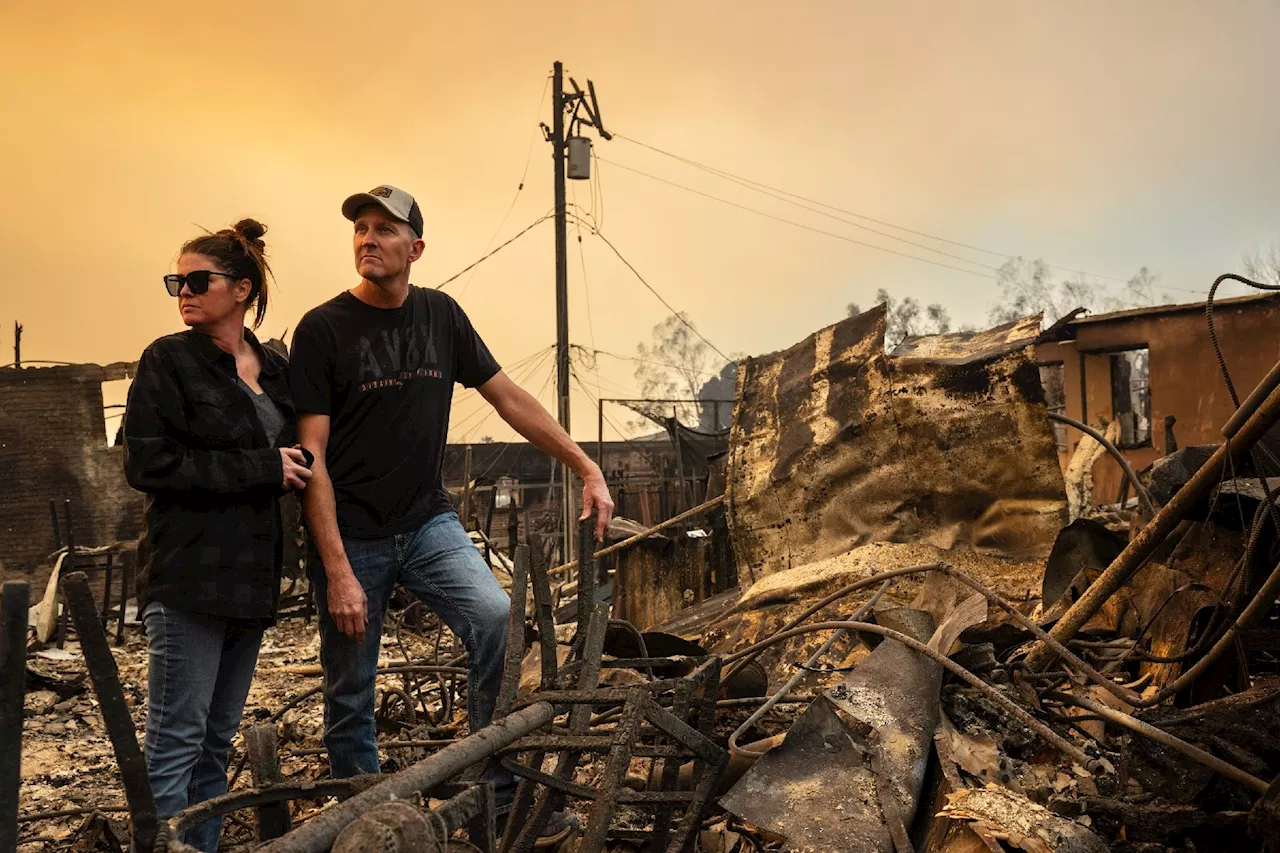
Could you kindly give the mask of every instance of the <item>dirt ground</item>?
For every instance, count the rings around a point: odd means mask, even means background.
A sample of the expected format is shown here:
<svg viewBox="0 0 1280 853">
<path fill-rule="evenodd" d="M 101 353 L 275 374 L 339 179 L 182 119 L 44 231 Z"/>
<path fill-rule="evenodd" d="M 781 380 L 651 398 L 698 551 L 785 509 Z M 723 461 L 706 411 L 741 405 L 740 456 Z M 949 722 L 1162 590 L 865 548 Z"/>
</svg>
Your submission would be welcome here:
<svg viewBox="0 0 1280 853">
<path fill-rule="evenodd" d="M 95 807 L 106 810 L 118 838 L 127 838 L 124 794 L 114 756 L 78 645 L 73 639 L 61 650 L 51 647 L 37 652 L 29 660 L 28 692 L 26 696 L 19 807 L 20 818 L 42 812 Z M 241 727 L 267 720 L 293 698 L 319 686 L 319 641 L 315 621 L 292 617 L 266 631 Z M 327 778 L 327 758 L 323 755 L 298 755 L 298 751 L 322 748 L 323 708 L 319 693 L 302 700 L 279 719 L 281 765 L 286 781 Z M 127 631 L 125 646 L 112 649 L 140 745 L 145 733 L 147 668 L 146 640 L 135 625 Z M 83 815 L 24 821 L 20 827 L 20 849 L 26 853 L 63 848 L 85 820 Z M 379 739 L 385 743 L 414 729 L 414 737 L 449 738 L 466 730 L 465 711 L 454 711 L 435 728 L 413 727 L 394 695 L 385 715 L 379 714 Z M 405 630 L 383 636 L 383 663 L 393 665 L 411 659 L 418 662 L 435 654 L 436 632 L 431 627 L 421 635 Z M 384 770 L 395 770 L 422 754 L 419 750 L 383 749 Z M 231 821 L 224 828 L 224 846 L 251 842 L 250 819 L 244 825 Z M 378 708 L 383 707 L 385 687 L 406 687 L 404 675 L 379 675 Z M 440 659 L 454 657 L 453 637 L 446 630 L 441 638 Z M 425 710 L 445 711 L 433 697 L 432 688 L 424 688 Z M 233 791 L 254 786 L 247 769 L 236 780 Z M 241 758 L 238 735 L 229 761 L 233 772 Z M 300 812 L 314 811 L 323 804 L 302 801 L 296 806 Z M 57 692 L 48 688 L 47 678 L 59 683 Z M 60 698 L 77 689 L 79 694 Z"/>
</svg>

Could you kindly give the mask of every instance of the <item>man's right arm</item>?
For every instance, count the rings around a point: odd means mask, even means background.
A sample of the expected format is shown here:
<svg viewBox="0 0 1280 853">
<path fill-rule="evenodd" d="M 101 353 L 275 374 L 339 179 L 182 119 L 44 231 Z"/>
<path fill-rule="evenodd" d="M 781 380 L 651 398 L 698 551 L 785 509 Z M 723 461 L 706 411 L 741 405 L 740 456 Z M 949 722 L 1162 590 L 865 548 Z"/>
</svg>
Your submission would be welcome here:
<svg viewBox="0 0 1280 853">
<path fill-rule="evenodd" d="M 352 569 L 343 545 L 336 518 L 336 502 L 332 481 L 327 470 L 326 456 L 330 427 L 330 416 L 318 414 L 300 414 L 298 431 L 299 443 L 313 454 L 312 477 L 302 495 L 302 504 L 309 531 L 321 559 L 327 582 L 327 607 L 339 630 L 358 642 L 363 642 L 367 617 L 367 598 Z"/>
</svg>

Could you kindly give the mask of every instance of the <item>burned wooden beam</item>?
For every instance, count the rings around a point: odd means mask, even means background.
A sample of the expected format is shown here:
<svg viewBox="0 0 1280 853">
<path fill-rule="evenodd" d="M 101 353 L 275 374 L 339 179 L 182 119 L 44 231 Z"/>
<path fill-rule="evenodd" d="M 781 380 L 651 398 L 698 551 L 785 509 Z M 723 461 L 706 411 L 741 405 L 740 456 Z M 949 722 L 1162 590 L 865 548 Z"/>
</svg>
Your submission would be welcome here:
<svg viewBox="0 0 1280 853">
<path fill-rule="evenodd" d="M 253 780 L 259 788 L 267 788 L 284 782 L 280 767 L 276 729 L 273 723 L 249 727 L 244 734 L 245 747 Z M 283 835 L 293 827 L 288 803 L 280 802 L 261 805 L 257 809 L 259 841 L 265 842 Z"/>
<path fill-rule="evenodd" d="M 330 848 L 342 830 L 362 814 L 375 806 L 393 799 L 403 799 L 441 784 L 466 769 L 489 758 L 504 746 L 550 722 L 554 712 L 550 703 L 540 702 L 513 713 L 463 740 L 445 748 L 401 772 L 386 778 L 361 793 L 322 813 L 286 835 L 261 847 L 262 853 L 319 853 Z"/>
<path fill-rule="evenodd" d="M 0 689 L 0 851 L 15 850 L 17 843 L 18 806 L 26 673 L 26 654 L 29 600 L 29 586 L 23 582 L 6 582 L 3 587 L 0 617 Z"/>
<path fill-rule="evenodd" d="M 119 678 L 119 673 L 89 587 L 86 575 L 82 572 L 73 572 L 62 581 L 68 606 L 80 639 L 81 647 L 116 757 L 130 808 L 130 817 L 135 844 L 142 849 L 151 849 L 156 839 L 158 823 L 155 801 L 147 774 L 146 763 L 138 744 L 133 722 Z"/>
</svg>

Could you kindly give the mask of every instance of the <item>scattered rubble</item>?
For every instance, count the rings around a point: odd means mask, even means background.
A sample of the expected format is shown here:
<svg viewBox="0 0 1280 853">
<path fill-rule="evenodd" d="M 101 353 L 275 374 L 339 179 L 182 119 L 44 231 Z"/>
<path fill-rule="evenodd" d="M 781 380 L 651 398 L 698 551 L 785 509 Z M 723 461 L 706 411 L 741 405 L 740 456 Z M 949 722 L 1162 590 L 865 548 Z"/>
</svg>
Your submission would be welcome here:
<svg viewBox="0 0 1280 853">
<path fill-rule="evenodd" d="M 185 853 L 176 833 L 212 814 L 227 814 L 223 847 L 272 853 L 387 850 L 760 853 L 766 851 L 1129 853 L 1280 850 L 1280 505 L 1251 446 L 1280 420 L 1280 390 L 1256 396 L 1227 446 L 1185 449 L 1157 465 L 1134 498 L 1099 514 L 1086 475 L 1105 446 L 1087 438 L 1064 481 L 1034 369 L 1037 322 L 913 341 L 884 356 L 882 314 L 870 311 L 743 368 L 723 502 L 743 585 L 672 612 L 633 600 L 633 614 L 665 614 L 657 625 L 611 618 L 611 582 L 592 552 L 592 520 L 583 524 L 579 563 L 548 569 L 539 548 L 520 547 L 512 561 L 480 541 L 513 599 L 506 673 L 494 726 L 467 736 L 465 656 L 430 613 L 397 595 L 389 616 L 377 700 L 383 775 L 327 781 L 315 630 L 302 587 L 295 610 L 268 632 L 233 759 L 231 793 L 155 826 L 156 844 L 147 845 L 145 798 L 129 787 L 145 697 L 146 649 L 132 626 L 113 649 L 75 572 L 62 579 L 77 629 L 60 654 L 26 638 L 25 602 L 0 686 L 23 719 L 16 841 L 22 851 L 119 851 L 132 839 L 155 850 Z M 510 819 L 498 821 L 483 769 L 497 762 L 522 778 Z M 653 535 L 632 525 L 611 552 Z M 689 517 L 722 505 L 712 498 Z"/>
</svg>

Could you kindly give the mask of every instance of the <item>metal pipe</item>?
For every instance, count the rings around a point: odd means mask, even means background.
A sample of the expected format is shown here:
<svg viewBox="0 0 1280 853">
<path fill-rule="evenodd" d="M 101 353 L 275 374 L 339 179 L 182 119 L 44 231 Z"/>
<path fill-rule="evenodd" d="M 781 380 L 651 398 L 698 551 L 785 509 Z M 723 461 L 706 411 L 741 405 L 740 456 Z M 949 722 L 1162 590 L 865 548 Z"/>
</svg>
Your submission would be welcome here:
<svg viewBox="0 0 1280 853">
<path fill-rule="evenodd" d="M 147 773 L 146 762 L 138 743 L 132 717 L 123 692 L 117 667 L 97 612 L 85 573 L 73 572 L 62 580 L 67 605 L 79 636 L 82 651 L 99 703 L 100 710 L 112 744 L 130 808 L 130 816 L 135 844 L 141 849 L 150 850 L 155 842 L 159 825 L 155 801 Z"/>
<path fill-rule="evenodd" d="M 262 853 L 322 853 L 330 848 L 340 832 L 367 809 L 392 799 L 405 799 L 447 781 L 469 767 L 494 755 L 503 747 L 549 723 L 554 717 L 553 705 L 545 702 L 538 702 L 514 713 L 454 744 L 449 746 L 322 813 L 286 835 L 257 849 Z"/>
<path fill-rule="evenodd" d="M 810 624 L 781 632 L 742 651 L 757 650 L 794 636 L 817 631 L 840 629 L 862 631 L 895 640 L 930 658 L 967 683 L 981 691 L 985 696 L 1062 753 L 1087 768 L 1096 768 L 1098 763 L 1077 747 L 1070 743 L 1005 695 L 941 653 L 914 638 L 900 632 L 870 623 L 855 621 L 831 621 Z"/>
<path fill-rule="evenodd" d="M 739 727 L 730 736 L 727 743 L 731 754 L 755 759 L 765 755 L 763 751 L 758 752 L 738 745 L 737 741 L 742 735 L 790 692 L 832 646 L 847 633 L 844 629 L 834 633 L 783 686 L 779 689 Z M 850 617 L 851 621 L 861 621 L 889 587 L 891 581 L 886 580 L 872 597 L 866 602 Z"/>
<path fill-rule="evenodd" d="M 947 564 L 933 564 L 885 571 L 853 583 L 833 593 L 814 605 L 778 632 L 786 632 L 831 602 L 882 581 L 908 575 L 936 571 L 954 578 L 983 595 L 989 602 L 1005 611 L 1018 626 L 1029 632 L 1072 667 L 1125 703 L 1138 708 L 1154 707 L 1187 687 L 1233 645 L 1236 637 L 1269 611 L 1271 604 L 1280 594 L 1280 563 L 1272 572 L 1246 608 L 1206 655 L 1185 673 L 1153 695 L 1145 696 L 1122 684 L 1118 684 L 1077 656 L 1028 617 L 981 583 Z M 752 659 L 777 639 L 777 634 L 760 642 L 727 656 L 724 662 L 733 663 Z"/>
<path fill-rule="evenodd" d="M 1264 794 L 1269 787 L 1268 783 L 1167 732 L 1138 719 L 1091 699 L 1055 691 L 1047 694 L 1047 698 L 1084 709 L 1106 720 L 1131 730 L 1170 748 L 1213 770 L 1226 778 Z"/>
<path fill-rule="evenodd" d="M 1213 455 L 1129 543 L 1122 552 L 1057 622 L 1050 633 L 1058 641 L 1070 640 L 1129 579 L 1164 540 L 1220 479 L 1229 462 L 1233 465 L 1243 463 L 1252 448 L 1280 418 L 1280 388 L 1272 392 L 1240 428 L 1235 438 L 1220 445 Z M 1037 670 L 1046 669 L 1055 658 L 1049 647 L 1042 642 L 1032 648 L 1027 660 L 1030 667 Z"/>
<path fill-rule="evenodd" d="M 162 843 L 158 842 L 153 849 L 156 853 L 199 853 L 179 840 L 183 832 L 210 819 L 229 815 L 241 809 L 258 808 L 264 805 L 302 799 L 326 799 L 330 797 L 347 797 L 362 787 L 374 775 L 367 775 L 340 779 L 326 779 L 306 782 L 296 785 L 280 785 L 264 789 L 252 789 L 233 792 L 203 801 L 176 814 L 167 821 L 164 827 L 167 839 Z"/>
<path fill-rule="evenodd" d="M 838 600 L 860 589 L 901 576 L 936 570 L 945 570 L 949 568 L 940 562 L 936 562 L 906 567 L 877 574 L 853 583 L 830 594 L 812 605 L 778 630 L 785 631 L 798 626 L 811 616 Z M 733 664 L 724 677 L 725 682 L 732 678 L 759 654 L 743 651 L 726 657 L 725 662 Z"/>
<path fill-rule="evenodd" d="M 722 503 L 725 496 L 720 495 L 667 520 L 638 533 L 633 536 L 595 552 L 594 556 L 597 560 L 631 546 L 653 534 L 707 511 Z M 558 575 L 569 571 L 577 566 L 576 560 L 555 567 L 548 570 L 548 575 Z"/>
<path fill-rule="evenodd" d="M 437 808 L 427 812 L 428 816 L 434 816 L 433 820 L 429 821 L 439 849 L 444 850 L 449 846 L 448 841 L 455 831 L 468 826 L 476 818 L 486 818 L 491 825 L 495 805 L 492 785 L 488 783 L 480 783 L 472 786 L 450 798 Z M 483 834 L 487 841 L 492 839 L 493 826 L 485 825 Z M 478 841 L 473 833 L 472 838 L 473 844 Z M 443 837 L 436 833 L 437 828 L 441 830 Z"/>
<path fill-rule="evenodd" d="M 1278 362 L 1245 399 L 1222 428 L 1221 432 L 1225 439 L 1232 439 L 1243 424 L 1257 409 L 1265 398 L 1280 386 L 1280 362 Z"/>
<path fill-rule="evenodd" d="M 1100 431 L 1082 422 L 1068 416 L 1053 412 L 1047 412 L 1050 420 L 1062 423 L 1083 432 L 1098 441 L 1119 464 L 1127 477 L 1134 487 L 1136 493 L 1147 512 L 1154 514 L 1156 510 L 1149 493 L 1121 451 Z"/>
<path fill-rule="evenodd" d="M 3 584 L 0 618 L 0 655 L 0 772 L 0 851 L 16 850 L 18 835 L 18 802 L 21 779 L 20 771 L 25 692 L 29 593 L 28 583 L 11 581 Z"/>
</svg>

